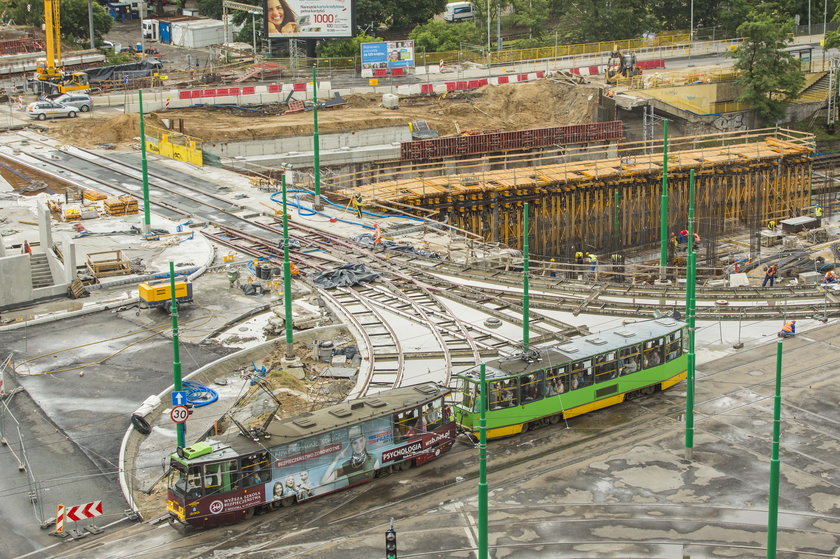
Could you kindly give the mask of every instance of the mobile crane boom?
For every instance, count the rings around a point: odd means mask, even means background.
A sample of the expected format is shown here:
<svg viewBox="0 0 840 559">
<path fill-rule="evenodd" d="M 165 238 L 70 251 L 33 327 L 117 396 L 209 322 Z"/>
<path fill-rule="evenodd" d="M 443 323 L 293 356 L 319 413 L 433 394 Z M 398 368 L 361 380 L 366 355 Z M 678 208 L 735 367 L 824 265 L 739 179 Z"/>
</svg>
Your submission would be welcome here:
<svg viewBox="0 0 840 559">
<path fill-rule="evenodd" d="M 46 89 L 52 92 L 64 93 L 68 91 L 89 90 L 87 73 L 81 72 L 75 72 L 70 75 L 65 74 L 61 58 L 60 7 L 60 0 L 44 0 L 44 20 L 46 36 L 46 59 L 37 61 L 36 78 L 41 84 L 41 89 Z"/>
</svg>

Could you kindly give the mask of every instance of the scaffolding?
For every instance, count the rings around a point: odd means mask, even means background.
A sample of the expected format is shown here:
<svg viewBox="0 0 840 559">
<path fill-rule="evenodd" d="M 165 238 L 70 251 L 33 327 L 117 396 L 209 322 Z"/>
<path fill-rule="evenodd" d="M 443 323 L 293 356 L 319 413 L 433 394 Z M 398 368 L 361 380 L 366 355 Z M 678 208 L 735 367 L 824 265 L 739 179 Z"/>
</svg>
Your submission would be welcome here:
<svg viewBox="0 0 840 559">
<path fill-rule="evenodd" d="M 523 235 L 522 204 L 531 203 L 530 249 L 536 254 L 570 258 L 578 250 L 611 254 L 624 249 L 658 245 L 662 167 L 662 139 L 639 142 L 566 150 L 553 155 L 531 154 L 514 159 L 485 157 L 411 170 L 404 168 L 390 177 L 373 171 L 335 177 L 332 187 L 347 198 L 357 192 L 382 206 L 436 218 L 506 246 L 521 248 Z M 815 138 L 810 134 L 778 128 L 678 138 L 669 142 L 669 231 L 681 231 L 687 222 L 688 170 L 696 170 L 696 199 L 699 233 L 713 239 L 742 227 L 757 228 L 771 219 L 782 219 L 797 215 L 809 204 L 810 164 Z M 715 259 L 713 243 L 707 243 L 707 262 Z"/>
</svg>

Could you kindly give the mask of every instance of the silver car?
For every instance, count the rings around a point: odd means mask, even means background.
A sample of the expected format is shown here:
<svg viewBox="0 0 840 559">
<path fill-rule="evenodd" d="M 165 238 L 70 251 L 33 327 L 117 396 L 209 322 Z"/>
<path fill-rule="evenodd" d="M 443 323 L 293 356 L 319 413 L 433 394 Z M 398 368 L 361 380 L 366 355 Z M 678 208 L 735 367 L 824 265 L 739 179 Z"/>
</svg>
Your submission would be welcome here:
<svg viewBox="0 0 840 559">
<path fill-rule="evenodd" d="M 46 118 L 65 117 L 73 118 L 77 116 L 78 108 L 72 107 L 49 101 L 39 101 L 28 104 L 26 111 L 30 118 L 41 120 L 45 120 Z"/>
<path fill-rule="evenodd" d="M 77 108 L 78 108 L 80 112 L 89 112 L 93 107 L 93 101 L 89 95 L 81 93 L 71 93 L 65 94 L 50 100 L 56 103 Z"/>
</svg>

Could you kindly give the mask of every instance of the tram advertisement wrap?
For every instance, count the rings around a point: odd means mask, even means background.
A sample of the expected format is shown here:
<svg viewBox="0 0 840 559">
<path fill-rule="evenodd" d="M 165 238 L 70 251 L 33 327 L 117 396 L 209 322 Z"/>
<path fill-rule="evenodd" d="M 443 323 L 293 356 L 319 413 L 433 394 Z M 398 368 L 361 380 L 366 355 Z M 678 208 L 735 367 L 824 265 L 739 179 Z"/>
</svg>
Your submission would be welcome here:
<svg viewBox="0 0 840 559">
<path fill-rule="evenodd" d="M 266 33 L 269 38 L 337 38 L 353 36 L 353 19 L 352 0 L 262 0 L 266 16 L 265 21 Z"/>
<path fill-rule="evenodd" d="M 420 464 L 439 456 L 441 446 L 452 443 L 455 437 L 455 423 L 449 423 L 432 432 L 426 433 L 395 444 L 393 438 L 393 429 L 391 419 L 386 417 L 372 420 L 305 439 L 273 449 L 272 481 L 266 488 L 266 501 L 277 501 L 292 497 L 302 501 L 372 479 L 376 469 L 393 462 L 407 458 L 416 458 Z"/>
<path fill-rule="evenodd" d="M 230 493 L 214 498 L 205 498 L 186 503 L 186 507 L 185 514 L 187 518 L 197 516 L 218 515 L 224 513 L 229 513 L 248 509 L 258 505 L 263 504 L 266 500 L 264 485 L 259 485 L 240 492 Z"/>
</svg>

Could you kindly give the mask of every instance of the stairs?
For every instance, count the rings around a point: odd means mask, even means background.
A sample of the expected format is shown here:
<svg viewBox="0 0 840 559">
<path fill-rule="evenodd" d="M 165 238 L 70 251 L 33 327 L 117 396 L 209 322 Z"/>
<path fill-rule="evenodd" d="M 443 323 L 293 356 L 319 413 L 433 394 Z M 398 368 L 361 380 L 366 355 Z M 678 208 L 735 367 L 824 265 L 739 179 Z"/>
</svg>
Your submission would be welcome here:
<svg viewBox="0 0 840 559">
<path fill-rule="evenodd" d="M 32 281 L 32 285 L 33 289 L 51 286 L 54 282 L 52 276 L 49 266 L 46 254 L 38 253 L 40 254 L 31 254 L 30 258 Z"/>
<path fill-rule="evenodd" d="M 824 75 L 802 91 L 800 95 L 794 102 L 799 103 L 819 102 L 827 99 L 829 87 L 829 73 L 825 73 Z"/>
</svg>

